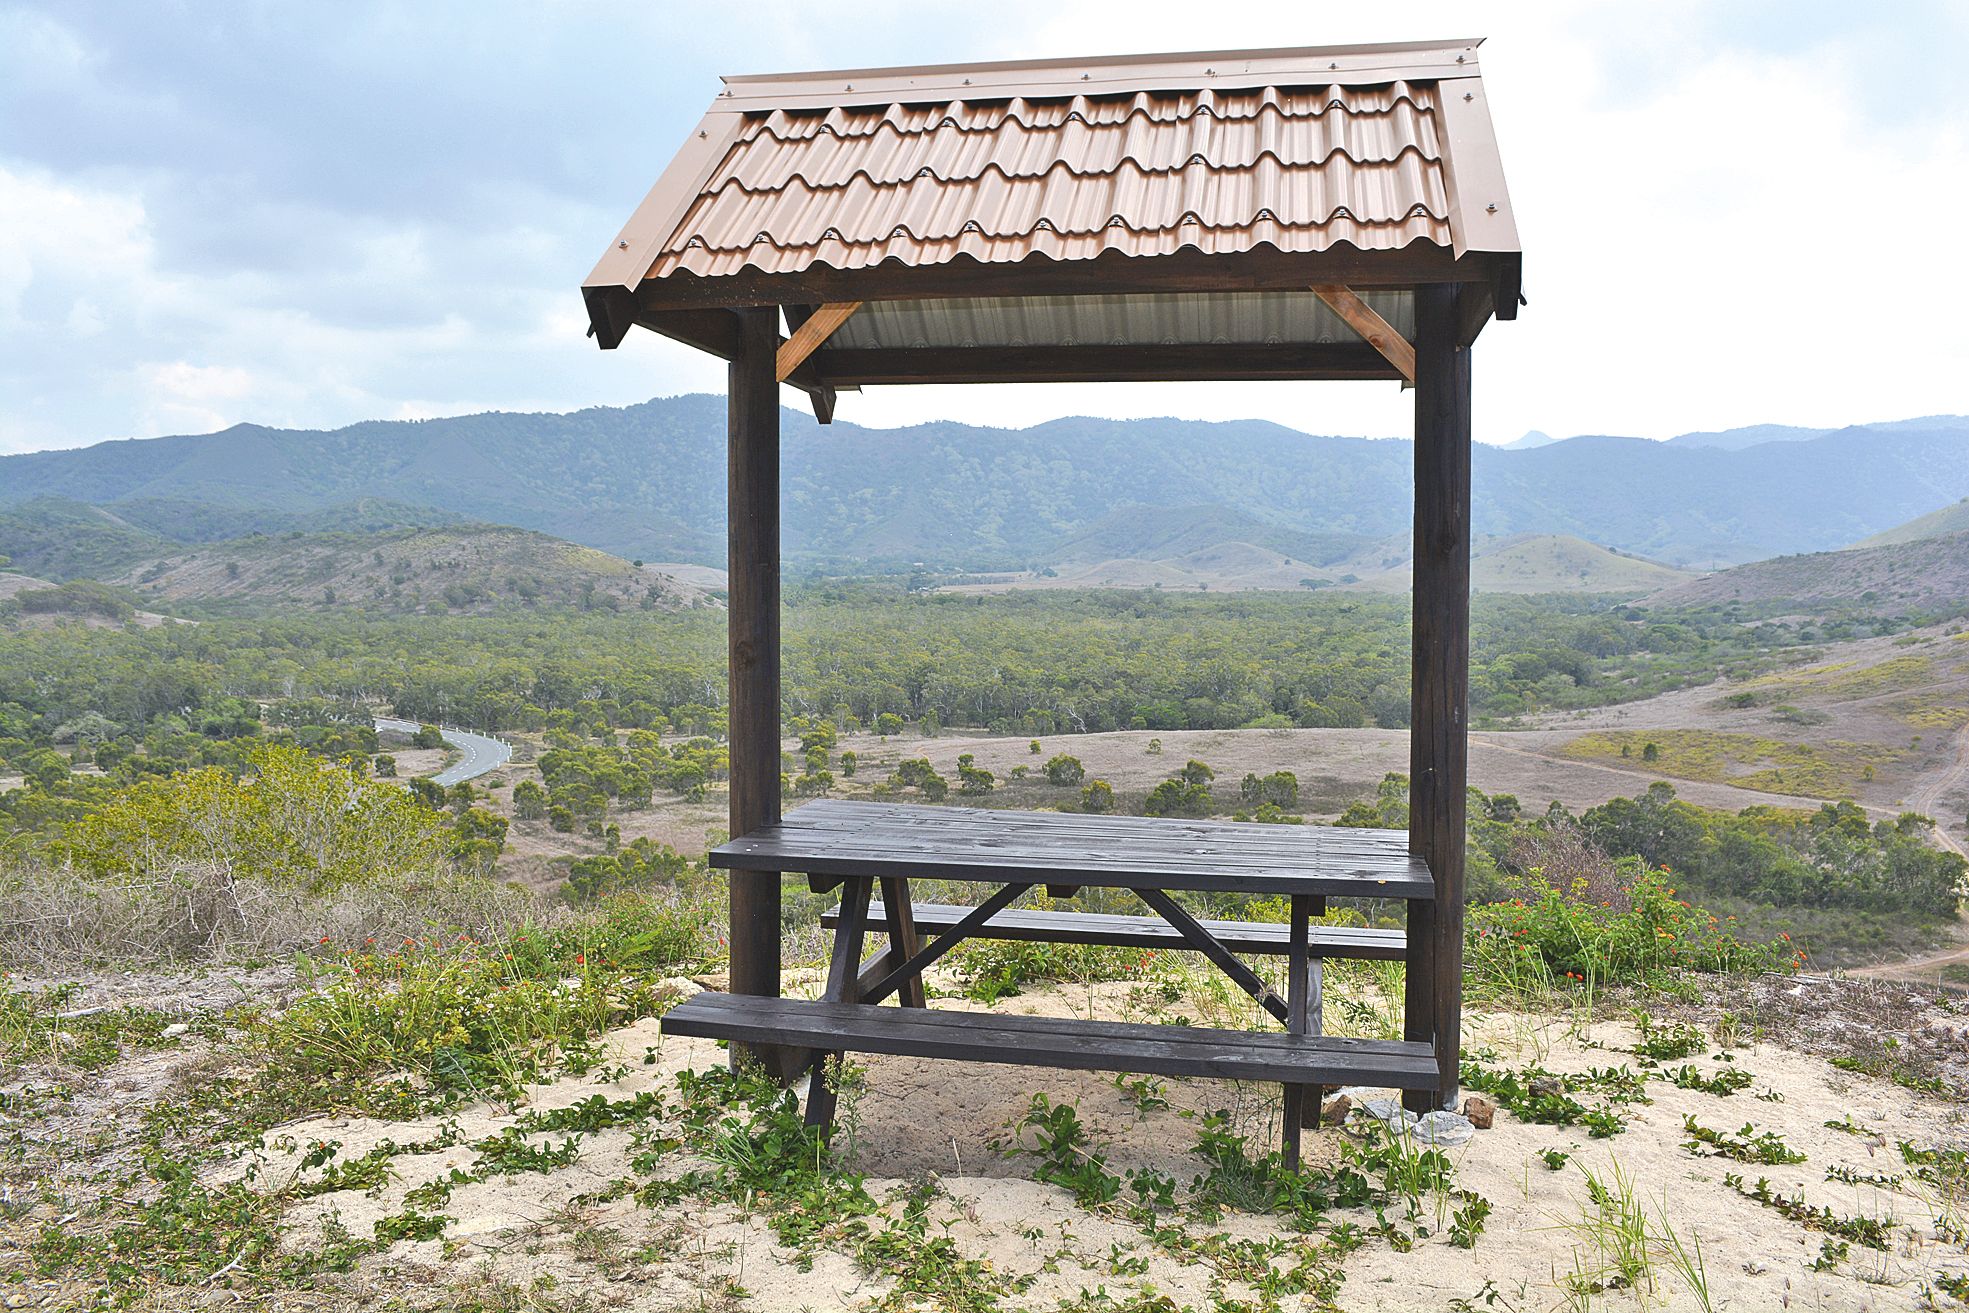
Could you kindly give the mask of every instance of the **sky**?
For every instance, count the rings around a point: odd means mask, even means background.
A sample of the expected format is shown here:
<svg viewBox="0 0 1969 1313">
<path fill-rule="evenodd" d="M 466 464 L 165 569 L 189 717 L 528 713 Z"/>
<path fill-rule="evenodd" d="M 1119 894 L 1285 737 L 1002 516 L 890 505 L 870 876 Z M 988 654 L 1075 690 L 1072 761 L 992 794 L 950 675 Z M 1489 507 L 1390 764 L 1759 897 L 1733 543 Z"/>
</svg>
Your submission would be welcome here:
<svg viewBox="0 0 1969 1313">
<path fill-rule="evenodd" d="M 570 0 L 315 4 L 216 0 L 0 3 L 0 453 L 221 428 L 242 421 L 306 428 L 494 410 L 569 410 L 723 387 L 723 365 L 644 331 L 606 354 L 587 339 L 577 286 L 717 91 L 719 74 L 871 65 L 1486 36 L 1482 61 L 1524 248 L 1527 307 L 1477 343 L 1474 410 L 1478 438 L 1506 442 L 1529 430 L 1655 436 L 1765 422 L 1823 426 L 1969 410 L 1969 108 L 1955 88 L 1969 51 L 1969 0 L 1591 3 L 1412 0 L 1399 6 L 1260 0 L 1213 8 L 1185 0 L 1033 0 L 719 4 Z M 1271 419 L 1310 432 L 1391 436 L 1409 431 L 1411 398 L 1389 383 L 887 388 L 841 399 L 840 417 L 882 427 L 948 417 L 1016 427 L 1067 414 Z"/>
</svg>

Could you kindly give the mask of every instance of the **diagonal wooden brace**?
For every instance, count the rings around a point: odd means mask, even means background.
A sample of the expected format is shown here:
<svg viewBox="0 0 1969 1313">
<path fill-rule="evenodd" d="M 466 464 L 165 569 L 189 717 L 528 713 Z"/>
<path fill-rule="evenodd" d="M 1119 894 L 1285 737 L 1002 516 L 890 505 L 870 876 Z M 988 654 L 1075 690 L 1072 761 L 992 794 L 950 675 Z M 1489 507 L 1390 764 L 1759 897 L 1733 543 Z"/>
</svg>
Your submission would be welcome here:
<svg viewBox="0 0 1969 1313">
<path fill-rule="evenodd" d="M 1334 284 L 1315 284 L 1311 289 L 1322 301 L 1399 370 L 1405 380 L 1412 385 L 1416 378 L 1416 358 L 1414 346 L 1397 332 L 1382 316 L 1369 306 L 1350 287 Z"/>
<path fill-rule="evenodd" d="M 990 918 L 1032 887 L 1030 883 L 1006 884 L 963 918 L 947 932 L 891 971 L 867 990 L 862 1001 L 868 1004 L 876 1004 L 911 978 L 918 978 L 929 966 L 987 922 Z"/>
<path fill-rule="evenodd" d="M 1180 933 L 1189 945 L 1206 956 L 1278 1021 L 1290 1025 L 1289 1005 L 1165 891 L 1141 887 L 1136 891 L 1145 903 Z"/>
<path fill-rule="evenodd" d="M 860 301 L 829 303 L 822 305 L 797 328 L 788 339 L 779 345 L 776 355 L 776 376 L 782 382 L 788 379 L 861 305 Z"/>
</svg>

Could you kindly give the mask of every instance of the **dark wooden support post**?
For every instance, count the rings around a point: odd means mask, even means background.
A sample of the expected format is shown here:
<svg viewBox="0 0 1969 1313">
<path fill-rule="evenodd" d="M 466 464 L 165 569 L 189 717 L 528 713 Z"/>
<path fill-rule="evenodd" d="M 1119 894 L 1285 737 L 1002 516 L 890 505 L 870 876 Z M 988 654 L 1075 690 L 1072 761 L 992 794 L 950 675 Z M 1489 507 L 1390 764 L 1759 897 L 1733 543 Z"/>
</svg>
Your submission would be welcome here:
<svg viewBox="0 0 1969 1313">
<path fill-rule="evenodd" d="M 735 838 L 781 819 L 780 564 L 780 456 L 778 386 L 776 379 L 777 311 L 769 307 L 734 310 L 739 323 L 738 352 L 728 368 L 728 597 L 730 831 Z M 780 876 L 775 872 L 730 871 L 730 989 L 734 993 L 777 997 L 780 993 L 781 909 Z M 778 1055 L 756 1055 L 776 1067 Z"/>
<path fill-rule="evenodd" d="M 1471 451 L 1471 372 L 1468 348 L 1459 344 L 1458 288 L 1439 284 L 1416 289 L 1415 472 L 1410 803 L 1410 844 L 1429 864 L 1435 881 L 1435 900 L 1409 902 L 1405 1029 L 1408 1040 L 1434 1043 L 1441 1077 L 1437 1091 L 1409 1091 L 1404 1102 L 1418 1113 L 1453 1102 L 1458 1086 L 1462 981 L 1467 740 Z"/>
</svg>

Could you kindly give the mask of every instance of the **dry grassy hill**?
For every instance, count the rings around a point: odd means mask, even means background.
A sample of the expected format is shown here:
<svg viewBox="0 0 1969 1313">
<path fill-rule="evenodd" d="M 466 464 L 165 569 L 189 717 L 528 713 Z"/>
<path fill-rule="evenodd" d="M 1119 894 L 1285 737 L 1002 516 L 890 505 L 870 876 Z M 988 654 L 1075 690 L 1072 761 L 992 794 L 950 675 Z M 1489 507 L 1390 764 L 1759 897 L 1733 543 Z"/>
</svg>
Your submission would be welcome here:
<svg viewBox="0 0 1969 1313">
<path fill-rule="evenodd" d="M 1643 592 L 1662 588 L 1691 577 L 1685 572 L 1651 560 L 1618 552 L 1573 536 L 1561 534 L 1519 534 L 1472 544 L 1472 587 L 1474 591 L 1530 594 L 1561 592 L 1606 593 Z M 1353 586 L 1361 590 L 1407 592 L 1411 586 L 1411 565 L 1405 560 L 1401 565 L 1364 576 Z"/>
<path fill-rule="evenodd" d="M 484 525 L 357 534 L 254 536 L 193 547 L 129 569 L 110 581 L 160 601 L 235 606 L 361 607 L 368 610 L 482 612 L 513 606 L 676 609 L 708 602 L 708 593 L 663 571 L 528 530 Z"/>
<path fill-rule="evenodd" d="M 1885 614 L 1954 609 L 1969 597 L 1969 530 L 1880 546 L 1776 558 L 1718 572 L 1662 590 L 1645 600 L 1645 604 L 1672 607 L 1742 604 L 1795 604 L 1805 608 L 1850 602 Z"/>
</svg>

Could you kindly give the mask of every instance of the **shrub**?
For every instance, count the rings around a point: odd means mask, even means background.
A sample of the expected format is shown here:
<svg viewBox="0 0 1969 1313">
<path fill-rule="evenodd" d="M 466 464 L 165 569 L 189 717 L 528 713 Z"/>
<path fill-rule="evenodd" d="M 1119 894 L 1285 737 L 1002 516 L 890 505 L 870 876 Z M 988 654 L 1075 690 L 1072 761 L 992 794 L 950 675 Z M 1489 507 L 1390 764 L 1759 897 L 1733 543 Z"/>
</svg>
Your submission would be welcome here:
<svg viewBox="0 0 1969 1313">
<path fill-rule="evenodd" d="M 1470 970 L 1497 979 L 1517 979 L 1528 964 L 1554 978 L 1658 984 L 1670 982 L 1687 971 L 1754 972 L 1788 966 L 1786 945 L 1752 943 L 1739 938 L 1727 921 L 1676 897 L 1667 873 L 1626 858 L 1619 867 L 1630 879 L 1625 910 L 1587 900 L 1573 891 L 1548 888 L 1539 897 L 1471 907 L 1467 923 Z"/>
<path fill-rule="evenodd" d="M 1045 775 L 1049 783 L 1064 787 L 1079 785 L 1085 778 L 1085 768 L 1078 758 L 1065 754 L 1058 754 L 1048 760 L 1044 767 Z"/>
<path fill-rule="evenodd" d="M 1287 770 L 1281 770 L 1263 777 L 1249 772 L 1240 783 L 1240 797 L 1245 806 L 1256 809 L 1269 805 L 1279 810 L 1288 811 L 1297 806 L 1299 789 L 1296 774 Z"/>
<path fill-rule="evenodd" d="M 900 761 L 891 776 L 891 785 L 896 788 L 914 788 L 931 801 L 941 801 L 948 793 L 948 782 L 937 773 L 926 757 Z"/>
<path fill-rule="evenodd" d="M 1117 807 L 1113 790 L 1110 784 L 1103 780 L 1096 779 L 1088 783 L 1082 791 L 1081 806 L 1083 811 L 1091 813 L 1113 813 Z"/>
</svg>

